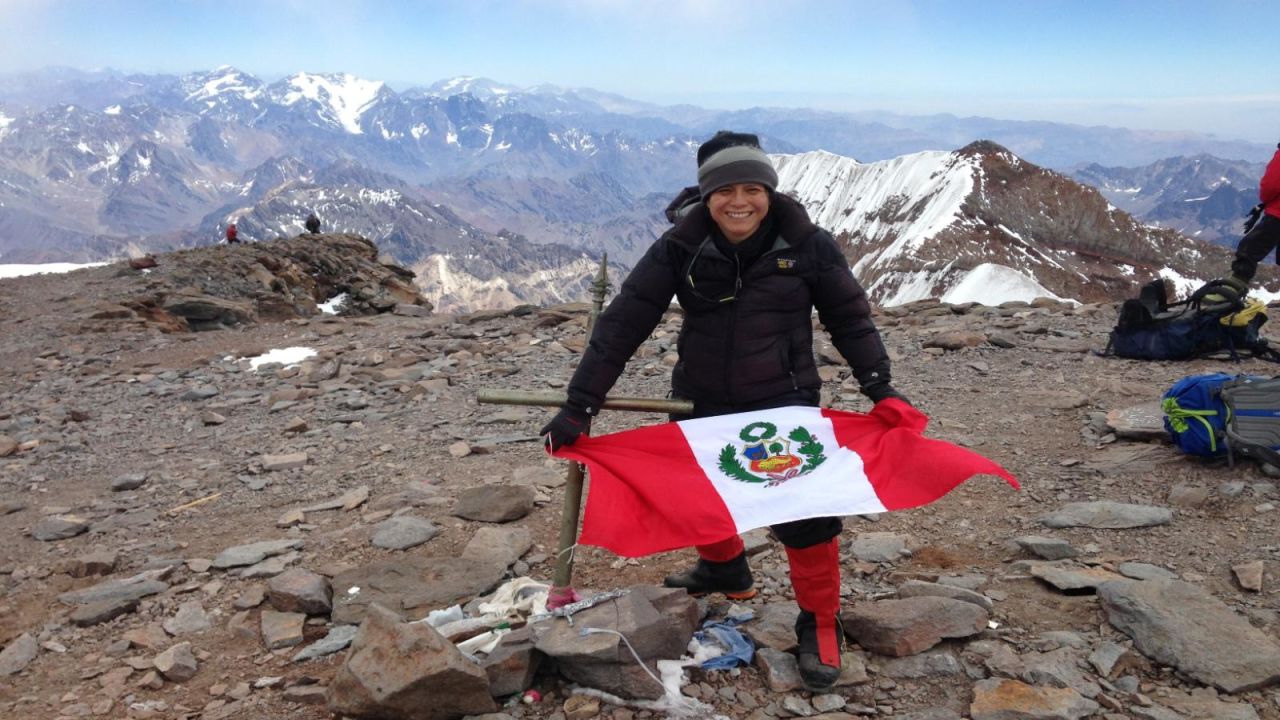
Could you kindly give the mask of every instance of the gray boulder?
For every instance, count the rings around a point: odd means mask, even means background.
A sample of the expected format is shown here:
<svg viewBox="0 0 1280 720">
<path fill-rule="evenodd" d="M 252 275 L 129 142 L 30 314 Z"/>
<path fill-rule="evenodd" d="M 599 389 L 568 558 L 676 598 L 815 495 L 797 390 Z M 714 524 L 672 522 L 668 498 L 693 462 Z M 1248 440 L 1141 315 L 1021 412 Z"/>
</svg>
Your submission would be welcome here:
<svg viewBox="0 0 1280 720">
<path fill-rule="evenodd" d="M 368 610 L 345 661 L 328 688 L 328 707 L 334 713 L 365 720 L 450 720 L 468 715 L 495 712 L 498 708 L 490 694 L 488 679 L 483 669 L 468 659 L 433 628 L 424 623 L 403 623 L 395 612 L 374 604 Z"/>
<path fill-rule="evenodd" d="M 486 485 L 462 490 L 458 495 L 453 514 L 466 519 L 487 522 L 501 523 L 516 520 L 525 516 L 533 509 L 537 491 L 533 486 L 513 485 Z"/>
<path fill-rule="evenodd" d="M 332 589 L 327 579 L 315 573 L 299 568 L 293 568 L 271 578 L 267 585 L 267 599 L 275 609 L 282 612 L 303 613 L 310 615 L 327 615 L 332 609 Z"/>
<path fill-rule="evenodd" d="M 867 650 L 881 654 L 898 657 L 915 654 L 933 647 L 943 639 L 968 637 L 983 632 L 990 616 L 986 610 L 973 603 L 941 597 L 916 597 L 898 600 L 888 600 L 859 604 L 841 616 L 846 635 Z"/>
<path fill-rule="evenodd" d="M 1121 580 L 1102 584 L 1098 590 L 1098 598 L 1110 624 L 1131 637 L 1138 650 L 1156 661 L 1175 667 L 1195 679 L 1230 693 L 1244 692 L 1280 682 L 1280 645 L 1203 589 L 1179 580 Z"/>
<path fill-rule="evenodd" d="M 430 611 L 486 593 L 502 581 L 506 566 L 458 558 L 421 557 L 405 556 L 395 560 L 363 566 L 344 572 L 335 577 L 332 584 L 334 601 L 331 620 L 336 623 L 355 624 L 363 620 L 365 611 L 371 604 L 376 603 L 407 620 L 421 619 Z"/>
<path fill-rule="evenodd" d="M 648 586 L 634 586 L 624 595 L 575 614 L 573 627 L 560 617 L 533 624 L 536 648 L 555 660 L 561 674 L 568 679 L 624 697 L 655 699 L 662 696 L 664 689 L 639 667 L 620 634 L 629 639 L 634 650 L 648 666 L 653 667 L 656 660 L 677 658 L 682 655 L 697 625 L 700 614 L 696 601 L 683 590 Z"/>
</svg>

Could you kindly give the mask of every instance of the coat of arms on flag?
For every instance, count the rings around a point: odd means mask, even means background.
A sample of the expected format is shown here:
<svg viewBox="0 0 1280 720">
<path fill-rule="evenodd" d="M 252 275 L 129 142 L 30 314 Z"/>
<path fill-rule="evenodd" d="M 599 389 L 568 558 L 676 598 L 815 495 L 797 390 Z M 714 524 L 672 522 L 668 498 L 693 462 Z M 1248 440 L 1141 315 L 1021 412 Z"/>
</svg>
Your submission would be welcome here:
<svg viewBox="0 0 1280 720">
<path fill-rule="evenodd" d="M 770 487 L 812 471 L 825 461 L 824 447 L 805 427 L 796 427 L 784 436 L 778 434 L 778 427 L 772 423 L 761 421 L 746 425 L 739 434 L 740 444 L 726 444 L 719 455 L 718 468 L 727 476 L 743 482 L 755 483 L 764 482 Z"/>
</svg>

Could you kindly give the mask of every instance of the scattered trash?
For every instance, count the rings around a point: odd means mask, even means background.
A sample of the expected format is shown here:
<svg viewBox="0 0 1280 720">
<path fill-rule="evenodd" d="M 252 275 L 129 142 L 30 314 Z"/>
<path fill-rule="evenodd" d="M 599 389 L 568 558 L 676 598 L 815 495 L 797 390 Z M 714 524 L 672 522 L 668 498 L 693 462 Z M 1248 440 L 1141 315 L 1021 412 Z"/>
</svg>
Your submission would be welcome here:
<svg viewBox="0 0 1280 720">
<path fill-rule="evenodd" d="M 612 591 L 600 593 L 579 601 L 551 609 L 544 613 L 529 617 L 529 622 L 535 622 L 554 617 L 564 617 L 570 626 L 573 626 L 572 614 L 576 613 L 604 602 L 624 596 L 629 593 L 628 589 Z"/>
<path fill-rule="evenodd" d="M 548 612 L 550 586 L 527 577 L 519 577 L 505 583 L 485 602 L 480 603 L 477 607 L 478 612 L 485 616 L 513 620 L 540 615 Z"/>
<path fill-rule="evenodd" d="M 540 692 L 535 689 L 528 689 L 522 694 L 521 701 L 525 704 L 534 704 L 540 702 L 542 699 Z"/>
<path fill-rule="evenodd" d="M 739 665 L 750 666 L 754 655 L 754 644 L 737 630 L 736 626 L 751 620 L 755 615 L 749 611 L 739 615 L 726 617 L 724 621 L 708 621 L 704 623 L 702 629 L 694 634 L 694 639 L 704 645 L 710 641 L 720 647 L 723 653 L 705 660 L 699 665 L 705 670 L 729 669 Z"/>
<path fill-rule="evenodd" d="M 473 659 L 479 654 L 487 655 L 495 649 L 503 636 L 511 632 L 510 625 L 504 625 L 485 632 L 464 641 L 456 643 L 458 650 Z"/>
<path fill-rule="evenodd" d="M 432 627 L 438 628 L 448 623 L 463 620 L 465 616 L 460 605 L 454 605 L 446 609 L 431 611 L 424 619 L 415 622 L 423 622 Z"/>
</svg>

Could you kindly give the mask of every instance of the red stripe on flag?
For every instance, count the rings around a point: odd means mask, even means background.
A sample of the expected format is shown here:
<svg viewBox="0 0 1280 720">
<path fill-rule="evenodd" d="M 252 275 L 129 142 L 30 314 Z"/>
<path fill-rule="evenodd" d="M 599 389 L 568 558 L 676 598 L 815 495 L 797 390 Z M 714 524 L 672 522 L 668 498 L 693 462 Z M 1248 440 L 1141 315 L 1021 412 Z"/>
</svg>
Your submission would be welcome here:
<svg viewBox="0 0 1280 720">
<path fill-rule="evenodd" d="M 574 445 L 556 450 L 554 456 L 585 462 L 590 468 L 589 486 L 579 543 L 603 547 L 623 556 L 638 557 L 697 544 L 710 544 L 736 534 L 737 530 L 727 507 L 697 462 L 679 426 L 674 422 L 598 437 L 582 437 Z"/>
<path fill-rule="evenodd" d="M 922 435 L 928 421 L 927 416 L 907 403 L 891 398 L 878 403 L 868 415 L 824 409 L 822 414 L 831 420 L 839 445 L 853 450 L 863 459 L 865 474 L 886 509 L 893 510 L 917 507 L 937 500 L 974 475 L 989 474 L 1002 477 L 1015 488 L 1021 488 L 1016 479 L 1000 465 L 976 453 L 943 441 L 927 438 Z"/>
</svg>

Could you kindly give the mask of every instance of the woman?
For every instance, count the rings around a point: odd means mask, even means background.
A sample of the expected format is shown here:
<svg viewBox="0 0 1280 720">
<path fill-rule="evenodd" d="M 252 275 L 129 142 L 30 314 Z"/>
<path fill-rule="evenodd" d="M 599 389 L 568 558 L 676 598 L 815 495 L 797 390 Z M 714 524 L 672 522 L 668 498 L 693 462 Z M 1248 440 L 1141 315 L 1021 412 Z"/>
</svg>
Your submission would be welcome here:
<svg viewBox="0 0 1280 720">
<path fill-rule="evenodd" d="M 890 385 L 889 360 L 871 317 L 868 300 L 831 235 L 813 224 L 798 201 L 775 193 L 778 176 L 755 135 L 722 131 L 698 148 L 698 186 L 686 189 L 667 211 L 675 226 L 656 241 L 626 279 L 619 294 L 599 318 L 587 348 L 568 388 L 568 403 L 542 431 L 552 448 L 573 443 L 596 413 L 633 353 L 657 326 L 675 296 L 684 310 L 672 383 L 674 396 L 694 401 L 694 418 L 788 406 L 818 406 L 821 384 L 813 351 L 811 311 L 815 310 L 867 396 L 875 402 L 898 395 Z M 788 522 L 771 528 L 786 549 L 799 615 L 796 624 L 801 675 L 810 690 L 830 687 L 839 677 L 842 633 L 838 620 L 840 590 L 837 539 L 842 527 L 839 517 Z M 692 595 L 719 592 L 738 600 L 756 595 L 741 538 L 736 536 L 697 548 L 699 560 L 691 570 L 665 578 L 666 586 L 687 588 Z"/>
<path fill-rule="evenodd" d="M 1232 266 L 1232 276 L 1242 281 L 1246 286 L 1256 273 L 1257 265 L 1280 244 L 1280 143 L 1276 152 L 1266 167 L 1259 184 L 1260 216 L 1239 243 L 1237 251 L 1237 257 Z"/>
</svg>

